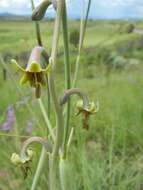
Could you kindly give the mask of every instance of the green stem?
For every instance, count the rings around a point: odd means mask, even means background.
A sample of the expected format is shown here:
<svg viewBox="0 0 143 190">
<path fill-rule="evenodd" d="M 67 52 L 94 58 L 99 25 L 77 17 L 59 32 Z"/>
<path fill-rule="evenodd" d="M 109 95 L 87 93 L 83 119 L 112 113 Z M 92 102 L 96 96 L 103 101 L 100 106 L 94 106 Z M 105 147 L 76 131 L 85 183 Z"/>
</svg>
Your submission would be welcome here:
<svg viewBox="0 0 143 190">
<path fill-rule="evenodd" d="M 46 152 L 46 151 L 44 147 L 43 147 L 40 155 L 40 159 L 39 159 L 35 174 L 33 180 L 31 188 L 31 190 L 36 190 L 37 188 L 38 183 L 41 173 L 41 172 L 43 168 L 44 163 L 46 159 L 46 155 L 47 157 Z"/>
<path fill-rule="evenodd" d="M 45 162 L 46 158 L 46 154 L 45 147 L 44 149 L 43 147 L 41 152 L 39 161 L 37 167 L 33 180 L 31 188 L 31 190 L 36 190 L 37 188 L 37 187 L 41 173 L 42 173 L 43 166 Z M 48 117 L 42 102 L 41 99 L 38 99 L 38 100 L 40 107 L 42 113 L 48 128 L 53 139 L 54 139 L 54 136 L 52 128 Z"/>
<path fill-rule="evenodd" d="M 55 136 L 53 132 L 52 126 L 48 117 L 45 109 L 43 103 L 41 99 L 38 99 L 39 105 L 44 118 L 47 126 L 49 130 L 49 132 L 53 140 L 55 139 Z"/>
<path fill-rule="evenodd" d="M 64 0 L 63 14 L 62 19 L 63 34 L 64 46 L 64 54 L 65 70 L 65 89 L 70 89 L 71 85 L 71 79 L 70 75 L 71 75 L 70 71 L 70 67 L 69 52 L 68 34 L 68 32 L 67 17 L 66 4 Z M 68 135 L 69 130 L 70 114 L 70 99 L 69 97 L 66 107 L 66 114 L 64 130 L 64 137 L 63 146 L 65 155 L 66 157 L 66 146 Z"/>
<path fill-rule="evenodd" d="M 39 46 L 43 46 L 41 34 L 40 26 L 38 21 L 35 21 L 35 25 L 37 40 L 37 42 Z M 48 103 L 48 115 L 50 115 L 50 95 L 49 88 L 48 84 L 49 84 L 48 80 L 48 76 L 46 73 L 46 79 L 47 89 L 46 87 L 47 91 Z M 35 1 L 31 0 L 32 9 L 33 11 L 35 7 L 34 2 Z"/>
<path fill-rule="evenodd" d="M 17 151 L 19 151 L 21 148 L 21 142 L 19 136 L 19 132 L 18 127 L 17 120 L 15 117 L 14 131 L 15 136 L 16 134 L 15 141 L 15 146 Z"/>
<path fill-rule="evenodd" d="M 35 26 L 36 32 L 37 42 L 39 46 L 43 46 L 41 34 L 39 22 L 37 21 L 35 21 Z M 47 89 L 46 87 L 47 91 L 48 103 L 48 115 L 50 115 L 50 95 L 49 88 L 48 84 L 49 84 L 48 80 L 48 76 L 46 73 L 46 79 Z M 35 1 L 31 0 L 32 9 L 33 11 L 35 7 L 34 2 Z"/>
<path fill-rule="evenodd" d="M 31 190 L 36 190 L 38 182 L 39 182 L 39 179 L 42 172 L 43 166 L 45 162 L 46 158 L 46 152 L 44 148 L 42 148 L 42 149 L 39 160 L 35 174 L 33 180 L 31 188 Z M 36 31 L 37 41 L 39 46 L 43 46 L 41 35 L 39 23 L 37 20 L 35 23 L 35 27 Z M 50 118 L 50 99 L 49 90 L 48 81 L 48 77 L 46 74 L 47 93 L 48 99 L 48 115 Z M 31 0 L 32 10 L 35 8 L 34 3 L 34 2 L 35 1 Z M 49 126 L 48 124 L 47 122 L 47 126 Z M 44 115 L 46 114 L 42 115 L 45 117 Z M 45 109 L 44 112 L 45 114 Z"/>
<path fill-rule="evenodd" d="M 43 46 L 42 43 L 41 33 L 39 23 L 38 21 L 35 21 L 36 32 L 37 40 L 39 46 Z M 34 2 L 35 1 L 31 0 L 32 9 L 33 11 L 35 7 Z"/>
<path fill-rule="evenodd" d="M 84 108 L 88 108 L 89 104 L 89 100 L 87 95 L 85 94 L 87 93 L 82 92 L 81 89 L 77 88 L 72 88 L 67 90 L 63 93 L 65 94 L 60 98 L 60 105 L 63 105 L 68 102 L 68 100 L 70 97 L 71 96 L 75 94 L 77 94 L 83 101 Z"/>
<path fill-rule="evenodd" d="M 31 143 L 35 143 L 35 142 L 39 143 L 45 148 L 48 153 L 51 153 L 52 151 L 52 146 L 48 141 L 47 139 L 37 136 L 32 136 L 34 137 L 31 137 L 24 141 L 22 145 L 20 156 L 22 160 L 26 160 L 28 158 L 27 153 L 28 147 Z"/>
<path fill-rule="evenodd" d="M 89 0 L 88 3 L 87 9 L 86 12 L 85 21 L 84 18 L 84 7 L 83 9 L 83 13 L 81 17 L 80 32 L 79 44 L 78 53 L 77 57 L 76 62 L 75 70 L 73 80 L 72 87 L 75 87 L 76 85 L 77 78 L 79 69 L 80 58 L 81 54 L 81 48 L 82 50 L 85 35 L 87 23 L 89 13 L 91 4 L 91 0 Z"/>
<path fill-rule="evenodd" d="M 38 45 L 43 46 L 42 43 L 41 35 L 40 28 L 38 21 L 35 21 L 36 33 L 37 37 Z"/>
<path fill-rule="evenodd" d="M 57 9 L 57 13 L 55 23 L 54 34 L 53 39 L 53 43 L 51 57 L 52 70 L 49 75 L 49 83 L 50 91 L 53 102 L 56 115 L 56 137 L 54 145 L 52 155 L 51 153 L 49 163 L 50 169 L 49 167 L 50 171 L 50 190 L 55 190 L 56 188 L 56 181 L 57 169 L 57 165 L 59 153 L 59 148 L 60 148 L 62 144 L 63 130 L 63 119 L 62 108 L 59 103 L 58 101 L 56 92 L 55 87 L 54 74 L 54 70 L 56 65 L 56 61 L 58 46 L 60 32 L 60 28 L 62 17 L 63 10 L 64 0 L 60 0 L 56 3 L 58 4 Z"/>
</svg>

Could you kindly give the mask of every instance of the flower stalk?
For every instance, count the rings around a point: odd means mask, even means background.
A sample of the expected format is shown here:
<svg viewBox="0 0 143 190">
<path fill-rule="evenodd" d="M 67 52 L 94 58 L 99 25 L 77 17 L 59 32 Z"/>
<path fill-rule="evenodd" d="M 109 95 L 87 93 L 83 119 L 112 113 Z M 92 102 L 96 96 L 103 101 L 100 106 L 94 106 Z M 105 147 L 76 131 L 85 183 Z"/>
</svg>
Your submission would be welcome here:
<svg viewBox="0 0 143 190">
<path fill-rule="evenodd" d="M 32 143 L 34 142 L 38 142 L 38 143 L 42 144 L 42 145 L 45 149 L 47 152 L 51 153 L 52 151 L 52 147 L 47 140 L 48 139 L 43 139 L 45 138 L 34 136 L 36 137 L 32 137 L 28 139 L 25 141 L 24 141 L 21 151 L 21 158 L 24 160 L 28 159 L 27 158 L 27 152 L 26 154 L 28 146 Z"/>
<path fill-rule="evenodd" d="M 63 33 L 64 49 L 64 57 L 65 73 L 65 89 L 70 89 L 71 85 L 71 74 L 70 67 L 69 50 L 68 33 L 67 15 L 66 5 L 65 1 L 63 1 L 63 8 L 62 23 Z M 70 97 L 67 102 L 66 109 L 65 123 L 64 128 L 64 133 L 63 148 L 65 156 L 66 158 L 66 147 L 69 131 L 70 115 Z"/>
<path fill-rule="evenodd" d="M 41 35 L 41 33 L 39 23 L 38 21 L 35 21 L 35 25 L 36 31 L 37 41 L 39 46 L 43 46 Z M 35 8 L 34 2 L 35 1 L 31 0 L 31 5 L 33 11 Z"/>
<path fill-rule="evenodd" d="M 32 16 L 32 20 L 37 21 L 41 20 L 44 16 L 47 9 L 51 4 L 51 1 L 49 0 L 43 0 L 42 3 L 38 4 L 40 5 L 36 7 L 33 11 Z"/>
<path fill-rule="evenodd" d="M 46 155 L 47 157 L 46 152 L 44 146 L 41 151 L 40 157 L 38 163 L 35 174 L 33 180 L 31 188 L 31 190 L 35 190 L 37 187 L 37 185 L 39 181 L 40 176 L 42 172 L 43 167 L 46 160 Z M 39 46 L 43 46 L 41 35 L 40 26 L 38 21 L 35 21 L 35 25 L 37 40 L 37 42 Z M 46 79 L 46 83 L 47 95 L 48 109 L 47 111 L 48 115 L 48 119 L 50 116 L 50 95 L 48 81 L 48 76 L 47 73 L 45 77 Z M 35 9 L 34 2 L 35 1 L 31 0 L 32 10 L 34 10 Z M 45 117 L 45 109 L 41 109 L 43 108 L 40 109 L 43 110 L 44 115 L 43 113 L 43 115 L 45 119 L 45 121 L 47 121 L 47 117 Z M 49 127 L 48 122 L 45 122 L 47 123 L 47 127 L 48 125 Z M 39 104 L 40 106 L 40 101 Z"/>
<path fill-rule="evenodd" d="M 65 91 L 64 94 L 60 99 L 60 104 L 62 105 L 68 102 L 68 98 L 69 99 L 71 95 L 77 94 L 83 101 L 84 106 L 85 108 L 89 106 L 89 101 L 88 97 L 85 93 L 80 90 L 82 89 L 76 88 L 72 88 L 70 89 Z"/>
<path fill-rule="evenodd" d="M 49 80 L 49 84 L 50 92 L 53 102 L 56 115 L 56 136 L 52 154 L 50 155 L 49 164 L 50 169 L 49 174 L 50 190 L 55 190 L 56 188 L 56 183 L 57 167 L 58 162 L 59 150 L 62 144 L 63 132 L 63 121 L 62 108 L 58 101 L 56 92 L 55 88 L 54 75 L 56 63 L 57 54 L 59 38 L 60 33 L 60 29 L 62 17 L 64 2 L 64 0 L 61 0 L 57 2 L 57 8 L 55 24 L 54 29 L 53 41 L 52 50 L 51 54 L 50 63 L 52 66 L 52 70 L 48 76 Z"/>
</svg>

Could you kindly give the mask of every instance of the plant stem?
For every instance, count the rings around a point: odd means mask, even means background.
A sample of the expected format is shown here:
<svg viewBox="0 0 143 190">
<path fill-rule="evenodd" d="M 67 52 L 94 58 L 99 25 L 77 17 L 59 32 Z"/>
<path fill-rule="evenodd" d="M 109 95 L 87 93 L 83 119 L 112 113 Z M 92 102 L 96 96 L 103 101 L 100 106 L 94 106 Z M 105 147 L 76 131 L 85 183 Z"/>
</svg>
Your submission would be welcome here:
<svg viewBox="0 0 143 190">
<path fill-rule="evenodd" d="M 59 103 L 57 97 L 54 80 L 54 73 L 56 62 L 56 61 L 58 46 L 60 32 L 60 28 L 62 16 L 63 10 L 64 1 L 63 0 L 59 0 L 57 3 L 57 13 L 55 23 L 54 34 L 53 39 L 53 43 L 51 57 L 52 70 L 49 74 L 49 82 L 50 92 L 53 102 L 56 115 L 56 137 L 54 145 L 52 155 L 51 153 L 49 163 L 50 169 L 49 167 L 50 171 L 50 190 L 55 190 L 56 188 L 56 179 L 57 169 L 57 165 L 59 150 L 62 144 L 63 130 L 63 119 L 62 108 Z"/>
<path fill-rule="evenodd" d="M 35 21 L 35 26 L 36 32 L 37 42 L 39 46 L 43 46 L 41 34 L 39 22 L 37 21 Z M 46 79 L 47 89 L 46 87 L 47 91 L 48 103 L 48 114 L 50 117 L 50 95 L 49 88 L 48 84 L 49 84 L 48 80 L 48 76 L 46 73 Z M 33 11 L 35 7 L 34 2 L 35 1 L 31 0 L 32 9 Z"/>
<path fill-rule="evenodd" d="M 33 180 L 31 188 L 31 190 L 35 190 L 37 187 L 37 185 L 39 181 L 40 176 L 42 172 L 43 166 L 46 159 L 46 152 L 44 148 L 42 148 L 39 160 L 35 174 Z M 35 23 L 35 27 L 36 31 L 37 41 L 39 46 L 43 46 L 41 35 L 39 23 L 37 20 Z M 49 90 L 48 81 L 48 77 L 46 74 L 47 93 L 48 101 L 48 115 L 50 118 L 50 97 Z M 31 0 L 32 10 L 35 8 L 34 3 L 34 2 L 35 1 Z M 45 117 L 45 109 L 44 112 L 43 116 Z M 48 126 L 49 126 L 47 122 L 46 121 L 47 125 Z M 46 118 L 45 121 L 47 120 Z"/>
<path fill-rule="evenodd" d="M 71 75 L 70 71 L 70 67 L 69 52 L 68 34 L 68 32 L 67 17 L 66 4 L 64 0 L 63 14 L 62 19 L 63 34 L 64 46 L 64 55 L 65 71 L 65 89 L 70 89 L 71 85 L 71 79 L 70 75 Z M 70 118 L 70 99 L 69 97 L 66 107 L 66 114 L 64 130 L 64 137 L 63 146 L 65 157 L 66 155 L 66 145 L 68 137 L 69 126 Z"/>
<path fill-rule="evenodd" d="M 53 132 L 52 126 L 49 119 L 45 109 L 43 103 L 41 99 L 38 99 L 39 105 L 44 118 L 46 123 L 49 130 L 50 136 L 51 134 L 53 141 L 55 138 L 55 136 Z"/>
<path fill-rule="evenodd" d="M 37 40 L 39 46 L 43 46 L 42 43 L 41 33 L 40 28 L 38 21 L 35 21 L 36 32 Z M 34 2 L 35 1 L 31 0 L 32 11 L 33 10 L 34 10 L 35 7 Z"/>
<path fill-rule="evenodd" d="M 39 181 L 40 176 L 42 172 L 43 166 L 45 162 L 47 156 L 46 153 L 45 148 L 43 147 L 41 152 L 39 161 L 37 167 L 33 180 L 31 188 L 31 190 L 35 190 L 37 189 L 37 185 Z M 53 139 L 54 139 L 54 136 L 52 128 L 48 117 L 42 102 L 41 99 L 38 99 L 38 100 L 40 107 L 42 113 L 46 123 L 48 127 L 50 133 Z"/>
<path fill-rule="evenodd" d="M 41 34 L 40 26 L 38 21 L 35 21 L 35 26 L 37 41 L 38 45 L 43 47 L 42 39 Z M 48 114 L 50 117 L 50 95 L 49 88 L 48 84 L 49 84 L 48 80 L 48 76 L 46 73 L 46 79 L 47 89 L 46 87 L 47 91 L 48 103 Z M 31 0 L 32 9 L 33 11 L 35 7 L 34 2 L 35 1 Z"/>
<path fill-rule="evenodd" d="M 72 87 L 75 87 L 76 85 L 77 78 L 79 69 L 79 66 L 81 54 L 81 50 L 82 48 L 85 35 L 87 23 L 89 13 L 91 4 L 91 0 L 89 0 L 88 3 L 87 9 L 86 12 L 85 21 L 84 18 L 84 7 L 83 9 L 83 13 L 81 17 L 80 32 L 79 45 L 78 50 L 78 54 L 77 56 L 75 70 L 73 80 Z"/>
<path fill-rule="evenodd" d="M 29 138 L 23 142 L 20 155 L 21 159 L 26 160 L 28 158 L 27 155 L 28 146 L 32 143 L 36 142 L 41 144 L 46 150 L 49 154 L 50 153 L 52 152 L 52 147 L 50 143 L 49 143 L 47 139 L 37 136 L 34 136 Z"/>
<path fill-rule="evenodd" d="M 46 151 L 44 147 L 43 147 L 40 155 L 40 159 L 39 159 L 37 167 L 33 180 L 31 188 L 31 190 L 33 190 L 37 189 L 37 185 L 41 174 L 42 168 L 43 170 L 43 165 L 46 159 L 46 155 L 47 157 L 46 152 Z"/>
<path fill-rule="evenodd" d="M 16 151 L 19 151 L 21 148 L 21 142 L 19 136 L 18 125 L 17 124 L 17 120 L 15 117 L 14 131 L 15 136 L 16 134 L 15 141 L 15 145 Z"/>
</svg>

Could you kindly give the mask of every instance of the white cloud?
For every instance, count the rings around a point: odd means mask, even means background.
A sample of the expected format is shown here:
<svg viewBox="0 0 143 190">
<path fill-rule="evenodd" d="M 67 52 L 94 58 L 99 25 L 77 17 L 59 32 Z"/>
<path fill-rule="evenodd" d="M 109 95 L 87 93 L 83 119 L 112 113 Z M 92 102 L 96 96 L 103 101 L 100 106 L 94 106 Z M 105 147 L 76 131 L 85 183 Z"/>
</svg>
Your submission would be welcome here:
<svg viewBox="0 0 143 190">
<path fill-rule="evenodd" d="M 143 1 L 141 0 L 103 0 L 105 1 L 101 1 L 101 4 L 104 6 L 114 6 L 112 7 L 117 6 L 132 6 L 137 5 L 138 6 L 143 5 Z M 96 2 L 96 0 L 93 0 L 93 2 Z"/>
<path fill-rule="evenodd" d="M 92 0 L 92 5 L 91 9 L 90 14 L 93 17 L 99 16 L 104 17 L 105 15 L 105 18 L 110 16 L 111 14 L 114 18 L 114 15 L 123 15 L 121 14 L 127 15 L 128 13 L 134 15 L 143 15 L 143 10 L 142 8 L 143 4 L 143 0 L 102 0 L 104 1 L 97 0 Z M 8 12 L 18 14 L 30 14 L 31 12 L 31 5 L 30 0 L 0 0 L 0 12 Z M 69 15 L 71 15 L 74 17 L 80 16 L 81 2 L 82 1 L 88 2 L 86 1 L 88 0 L 67 0 L 68 4 L 68 9 Z M 41 0 L 34 0 L 36 6 L 40 1 L 41 3 Z M 49 8 L 48 13 L 49 13 L 53 10 Z"/>
<path fill-rule="evenodd" d="M 1 11 L 6 12 L 10 12 L 19 14 L 19 13 L 23 14 L 25 11 L 30 10 L 31 6 L 31 4 L 30 0 L 0 0 L 0 11 L 3 12 Z M 38 3 L 41 1 L 39 0 L 36 0 L 34 1 L 36 5 Z"/>
<path fill-rule="evenodd" d="M 8 1 L 4 0 L 1 0 L 0 3 L 0 7 L 7 8 L 5 7 L 9 7 L 9 5 Z"/>
</svg>

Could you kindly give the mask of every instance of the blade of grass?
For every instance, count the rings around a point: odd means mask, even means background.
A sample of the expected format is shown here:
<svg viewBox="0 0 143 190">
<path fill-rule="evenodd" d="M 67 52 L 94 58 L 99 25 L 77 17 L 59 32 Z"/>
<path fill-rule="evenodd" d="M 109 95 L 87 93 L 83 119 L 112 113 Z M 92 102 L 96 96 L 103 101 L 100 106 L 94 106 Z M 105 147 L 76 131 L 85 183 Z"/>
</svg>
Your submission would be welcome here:
<svg viewBox="0 0 143 190">
<path fill-rule="evenodd" d="M 87 22 L 89 14 L 91 4 L 91 0 L 89 0 L 88 3 L 86 12 L 85 21 L 84 18 L 84 7 L 83 8 L 83 12 L 81 17 L 80 32 L 79 42 L 78 53 L 75 66 L 75 70 L 73 78 L 72 87 L 75 87 L 76 85 L 77 78 L 79 69 L 80 59 L 81 55 L 81 51 L 83 46 L 84 39 L 87 25 Z M 84 2 L 83 5 L 84 6 Z"/>
</svg>

